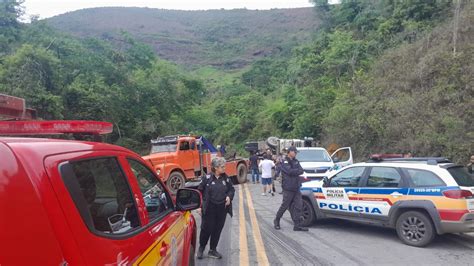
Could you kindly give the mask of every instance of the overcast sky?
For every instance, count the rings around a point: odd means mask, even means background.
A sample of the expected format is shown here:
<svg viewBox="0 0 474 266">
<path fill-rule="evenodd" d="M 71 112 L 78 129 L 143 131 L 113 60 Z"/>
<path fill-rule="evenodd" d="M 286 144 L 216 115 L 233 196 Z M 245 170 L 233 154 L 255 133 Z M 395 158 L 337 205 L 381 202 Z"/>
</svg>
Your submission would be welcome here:
<svg viewBox="0 0 474 266">
<path fill-rule="evenodd" d="M 229 9 L 239 8 L 256 9 L 286 8 L 307 7 L 313 6 L 309 0 L 27 0 L 24 2 L 25 12 L 25 17 L 28 18 L 32 15 L 39 15 L 41 19 L 84 8 L 111 6 L 128 6 L 158 8 L 166 9 L 193 10 L 220 9 L 220 8 Z"/>
</svg>

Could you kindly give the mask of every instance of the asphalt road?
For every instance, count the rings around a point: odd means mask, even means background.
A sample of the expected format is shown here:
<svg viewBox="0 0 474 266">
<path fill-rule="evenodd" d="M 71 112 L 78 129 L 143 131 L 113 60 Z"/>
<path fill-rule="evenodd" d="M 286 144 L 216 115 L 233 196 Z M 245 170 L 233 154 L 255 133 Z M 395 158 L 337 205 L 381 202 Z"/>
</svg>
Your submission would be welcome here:
<svg viewBox="0 0 474 266">
<path fill-rule="evenodd" d="M 474 265 L 474 234 L 449 234 L 438 236 L 432 244 L 424 248 L 411 247 L 401 243 L 397 236 L 395 230 L 333 219 L 319 221 L 311 226 L 309 232 L 294 232 L 290 216 L 287 211 L 281 221 L 281 230 L 273 230 L 273 220 L 282 200 L 281 194 L 262 196 L 262 185 L 248 183 L 235 186 L 236 192 L 233 202 L 234 217 L 227 216 L 226 223 L 217 250 L 223 255 L 223 259 L 214 259 L 207 257 L 208 245 L 202 260 L 196 259 L 196 265 L 370 265 Z M 200 227 L 200 215 L 194 214 L 197 219 Z M 280 183 L 277 183 L 277 192 L 281 191 Z"/>
</svg>

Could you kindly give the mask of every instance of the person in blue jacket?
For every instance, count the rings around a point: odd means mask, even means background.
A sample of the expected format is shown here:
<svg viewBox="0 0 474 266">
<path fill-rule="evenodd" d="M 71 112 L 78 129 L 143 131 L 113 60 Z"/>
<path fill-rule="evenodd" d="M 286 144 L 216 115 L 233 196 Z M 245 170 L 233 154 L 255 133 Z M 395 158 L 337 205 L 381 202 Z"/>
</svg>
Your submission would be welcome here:
<svg viewBox="0 0 474 266">
<path fill-rule="evenodd" d="M 293 231 L 307 231 L 309 229 L 301 226 L 302 196 L 300 191 L 301 183 L 300 175 L 304 174 L 304 171 L 296 157 L 297 149 L 293 146 L 288 148 L 287 157 L 283 161 L 281 165 L 283 197 L 283 200 L 274 220 L 274 228 L 278 230 L 281 229 L 280 224 L 280 220 L 286 210 L 290 208 L 290 212 L 294 225 Z"/>
</svg>

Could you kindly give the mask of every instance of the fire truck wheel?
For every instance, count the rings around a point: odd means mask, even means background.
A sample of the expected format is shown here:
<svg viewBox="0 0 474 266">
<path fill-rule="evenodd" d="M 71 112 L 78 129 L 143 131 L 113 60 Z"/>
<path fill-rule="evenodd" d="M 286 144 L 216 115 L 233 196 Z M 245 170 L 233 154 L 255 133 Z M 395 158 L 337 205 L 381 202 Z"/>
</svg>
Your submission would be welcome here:
<svg viewBox="0 0 474 266">
<path fill-rule="evenodd" d="M 175 171 L 171 173 L 166 183 L 168 188 L 172 194 L 176 194 L 178 189 L 183 188 L 185 184 L 185 179 L 182 173 L 178 172 L 179 171 Z"/>
<path fill-rule="evenodd" d="M 247 175 L 248 171 L 246 166 L 244 166 L 246 165 L 242 163 L 237 166 L 237 182 L 241 184 L 246 182 L 247 180 Z"/>
</svg>

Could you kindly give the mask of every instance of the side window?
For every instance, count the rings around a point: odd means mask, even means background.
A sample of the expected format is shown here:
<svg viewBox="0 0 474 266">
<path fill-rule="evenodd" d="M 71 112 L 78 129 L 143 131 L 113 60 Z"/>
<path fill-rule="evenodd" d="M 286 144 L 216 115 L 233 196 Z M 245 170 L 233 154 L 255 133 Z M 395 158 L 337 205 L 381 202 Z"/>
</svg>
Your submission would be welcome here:
<svg viewBox="0 0 474 266">
<path fill-rule="evenodd" d="M 184 141 L 180 143 L 180 148 L 178 149 L 183 150 L 188 150 L 190 149 L 189 142 L 185 141 Z"/>
<path fill-rule="evenodd" d="M 406 169 L 407 176 L 408 176 L 412 183 L 415 187 L 425 187 L 440 186 L 444 186 L 446 185 L 438 176 L 433 173 L 429 171 L 414 169 Z"/>
<path fill-rule="evenodd" d="M 91 231 L 96 231 L 108 234 L 118 234 L 127 232 L 139 226 L 139 220 L 129 184 L 116 158 L 102 158 L 98 159 L 84 160 L 75 162 L 71 162 L 61 167 L 61 175 L 81 215 Z"/>
<path fill-rule="evenodd" d="M 173 209 L 173 205 L 171 200 L 169 196 L 166 191 L 161 184 L 148 168 L 139 162 L 128 158 L 128 161 L 134 174 L 137 179 L 139 186 L 143 196 L 147 211 L 151 220 L 155 219 L 168 211 Z"/>
<path fill-rule="evenodd" d="M 389 167 L 373 167 L 368 178 L 367 183 L 367 187 L 398 187 L 399 183 L 400 183 L 401 177 L 397 170 L 395 168 Z"/>
<path fill-rule="evenodd" d="M 347 169 L 340 172 L 332 178 L 331 178 L 329 186 L 332 187 L 355 187 L 359 186 L 359 181 L 362 176 L 363 172 L 364 174 L 365 167 L 352 167 Z"/>
</svg>

